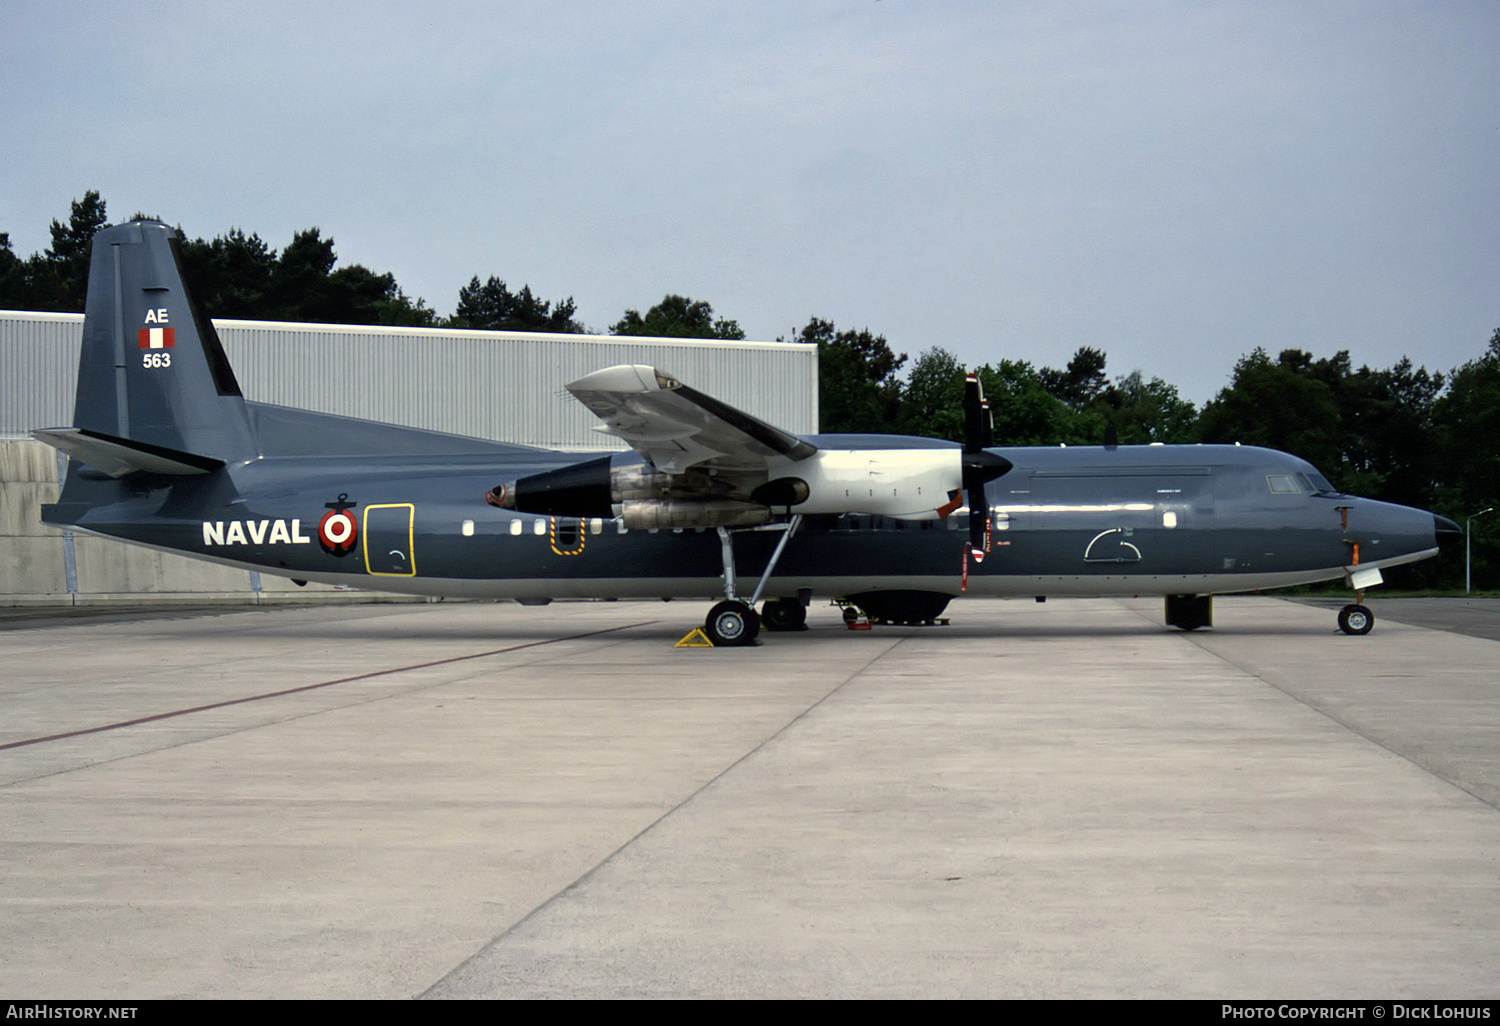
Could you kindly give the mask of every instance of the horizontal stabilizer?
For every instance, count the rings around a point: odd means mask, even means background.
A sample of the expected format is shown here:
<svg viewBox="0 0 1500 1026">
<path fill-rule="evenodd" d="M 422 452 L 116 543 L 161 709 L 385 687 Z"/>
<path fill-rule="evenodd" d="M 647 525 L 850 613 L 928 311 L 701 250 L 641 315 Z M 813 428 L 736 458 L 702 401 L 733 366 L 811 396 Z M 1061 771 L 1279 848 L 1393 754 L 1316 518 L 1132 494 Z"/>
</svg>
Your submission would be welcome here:
<svg viewBox="0 0 1500 1026">
<path fill-rule="evenodd" d="M 118 478 L 134 472 L 142 472 L 174 476 L 209 474 L 225 465 L 220 460 L 126 439 L 118 438 L 81 428 L 56 428 L 32 431 L 33 437 L 55 448 L 111 477 Z"/>
</svg>

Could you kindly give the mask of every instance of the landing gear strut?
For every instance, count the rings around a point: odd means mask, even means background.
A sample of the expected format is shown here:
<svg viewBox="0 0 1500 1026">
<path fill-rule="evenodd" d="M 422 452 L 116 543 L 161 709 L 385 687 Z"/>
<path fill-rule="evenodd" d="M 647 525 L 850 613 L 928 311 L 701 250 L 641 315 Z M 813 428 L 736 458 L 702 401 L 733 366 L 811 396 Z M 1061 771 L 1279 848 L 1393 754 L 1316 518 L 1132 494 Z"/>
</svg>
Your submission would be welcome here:
<svg viewBox="0 0 1500 1026">
<path fill-rule="evenodd" d="M 738 597 L 732 531 L 726 527 L 717 527 L 721 543 L 725 599 L 710 609 L 704 628 L 705 633 L 715 646 L 742 646 L 754 644 L 761 628 L 761 618 L 754 610 L 787 543 L 800 525 L 802 517 L 798 514 L 792 516 L 788 523 L 752 528 L 746 530 L 777 530 L 783 533 L 748 603 Z M 776 621 L 783 607 L 777 603 L 767 603 L 767 621 Z M 796 629 L 791 627 L 772 625 L 772 629 Z M 772 605 L 779 606 L 776 615 L 770 612 Z M 805 619 L 805 611 L 798 602 L 797 607 Z"/>
<path fill-rule="evenodd" d="M 1376 619 L 1370 609 L 1363 604 L 1365 589 L 1382 583 L 1382 575 L 1378 566 L 1361 566 L 1361 541 L 1347 538 L 1350 507 L 1337 507 L 1341 517 L 1341 527 L 1346 535 L 1345 541 L 1351 548 L 1350 564 L 1346 569 L 1349 585 L 1354 591 L 1354 603 L 1344 606 L 1338 614 L 1338 626 L 1345 635 L 1360 636 L 1370 633 Z"/>
</svg>

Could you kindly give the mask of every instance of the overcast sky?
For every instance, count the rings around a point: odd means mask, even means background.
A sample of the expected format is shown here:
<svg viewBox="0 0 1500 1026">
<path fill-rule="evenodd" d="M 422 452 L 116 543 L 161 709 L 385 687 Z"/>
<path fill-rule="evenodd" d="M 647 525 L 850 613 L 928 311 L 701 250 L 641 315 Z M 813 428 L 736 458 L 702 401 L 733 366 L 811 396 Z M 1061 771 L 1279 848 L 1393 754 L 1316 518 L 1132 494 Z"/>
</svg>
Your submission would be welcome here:
<svg viewBox="0 0 1500 1026">
<path fill-rule="evenodd" d="M 1354 362 L 1385 368 L 1403 356 L 1442 371 L 1480 355 L 1500 316 L 1500 5 L 1494 0 L 1193 0 L 929 2 L 910 0 L 318 3 L 0 0 L 0 226 L 22 257 L 49 245 L 48 225 L 89 188 L 102 192 L 113 221 L 144 210 L 206 238 L 238 225 L 278 248 L 313 225 L 335 238 L 340 259 L 393 273 L 405 290 L 447 315 L 469 277 L 494 275 L 548 298 L 574 296 L 580 319 L 597 330 L 673 291 L 707 301 L 758 340 L 791 334 L 813 315 L 884 334 L 899 352 L 945 346 L 970 364 L 1012 358 L 1061 367 L 1081 344 L 1106 350 L 1112 377 L 1134 370 L 1167 379 L 1200 404 L 1226 384 L 1236 359 L 1256 346 L 1351 352 Z"/>
</svg>

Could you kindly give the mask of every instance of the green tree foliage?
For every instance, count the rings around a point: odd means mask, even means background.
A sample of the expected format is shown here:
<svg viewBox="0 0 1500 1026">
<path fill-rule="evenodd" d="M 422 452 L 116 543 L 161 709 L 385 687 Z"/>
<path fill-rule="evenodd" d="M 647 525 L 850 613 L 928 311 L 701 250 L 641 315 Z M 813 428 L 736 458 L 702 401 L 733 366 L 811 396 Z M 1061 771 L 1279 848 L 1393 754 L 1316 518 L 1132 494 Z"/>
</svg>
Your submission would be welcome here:
<svg viewBox="0 0 1500 1026">
<path fill-rule="evenodd" d="M 895 431 L 898 423 L 903 389 L 897 372 L 907 360 L 906 354 L 896 354 L 883 336 L 872 335 L 868 330 L 839 332 L 832 322 L 813 317 L 792 341 L 818 346 L 819 356 L 820 431 L 827 433 L 874 433 Z"/>
<path fill-rule="evenodd" d="M 23 262 L 15 255 L 8 233 L 0 232 L 0 309 L 25 309 L 22 305 L 26 297 L 24 269 Z"/>
<path fill-rule="evenodd" d="M 557 302 L 543 301 L 534 296 L 527 285 L 518 293 L 513 293 L 501 279 L 491 275 L 483 284 L 476 275 L 460 290 L 455 314 L 448 322 L 448 326 L 473 329 L 571 333 L 584 333 L 586 329 L 572 318 L 576 308 L 572 297 Z"/>
<path fill-rule="evenodd" d="M 278 261 L 277 253 L 256 234 L 246 235 L 237 227 L 209 242 L 202 239 L 184 240 L 182 247 L 184 265 L 199 305 L 214 316 L 244 319 L 265 319 L 271 316 L 270 295 Z"/>
<path fill-rule="evenodd" d="M 333 238 L 324 238 L 316 226 L 298 233 L 279 255 L 256 234 L 247 235 L 237 227 L 209 242 L 201 238 L 183 243 L 184 266 L 200 306 L 212 316 L 321 323 L 375 324 L 429 326 L 437 323 L 434 313 L 420 300 L 413 302 L 400 291 L 391 273 L 378 274 L 358 263 L 338 268 Z"/>
<path fill-rule="evenodd" d="M 1003 360 L 997 365 L 986 365 L 975 369 L 990 403 L 995 444 L 1005 446 L 1048 444 L 1076 440 L 1076 416 L 1046 388 L 1038 371 L 1025 361 Z M 947 350 L 936 348 L 923 352 L 914 363 L 903 393 L 898 424 L 903 433 L 963 441 L 965 429 L 964 403 L 966 368 Z"/>
<path fill-rule="evenodd" d="M 1433 456 L 1435 403 L 1444 383 L 1443 375 L 1416 368 L 1405 358 L 1391 369 L 1352 368 L 1347 350 L 1319 360 L 1299 349 L 1284 350 L 1274 362 L 1259 348 L 1238 362 L 1230 385 L 1203 409 L 1198 422 L 1198 436 L 1205 442 L 1240 442 L 1285 450 L 1313 462 L 1340 490 L 1386 500 L 1420 505 L 1431 501 L 1437 467 Z"/>
<path fill-rule="evenodd" d="M 985 365 L 977 371 L 991 408 L 996 445 L 1015 445 L 1098 444 L 1104 439 L 1103 419 L 1083 411 L 1075 410 L 1051 392 L 1043 374 L 1026 361 L 1003 359 L 996 365 Z"/>
<path fill-rule="evenodd" d="M 86 192 L 83 198 L 72 203 L 70 216 L 67 225 L 53 219 L 50 227 L 52 242 L 45 255 L 53 272 L 57 297 L 55 309 L 82 312 L 87 288 L 90 244 L 94 234 L 107 224 L 106 205 L 98 192 L 91 190 Z"/>
<path fill-rule="evenodd" d="M 1194 404 L 1181 399 L 1174 387 L 1156 377 L 1147 381 L 1138 371 L 1110 383 L 1104 375 L 1105 355 L 1098 350 L 1082 349 L 1070 365 L 1070 370 L 1036 369 L 1024 361 L 1005 360 L 976 369 L 990 404 L 997 445 L 1101 444 L 1106 439 L 1109 424 L 1114 426 L 1119 443 L 1190 442 L 1196 417 Z M 964 428 L 963 406 L 965 369 L 951 353 L 938 347 L 922 353 L 914 363 L 905 386 L 898 423 L 902 432 L 962 441 Z"/>
<path fill-rule="evenodd" d="M 714 310 L 709 303 L 674 294 L 668 294 L 643 316 L 636 309 L 628 309 L 622 319 L 609 328 L 610 335 L 630 336 L 674 337 L 708 339 L 743 340 L 745 336 L 737 321 L 714 317 Z"/>
<path fill-rule="evenodd" d="M 1194 404 L 1181 398 L 1176 387 L 1156 377 L 1146 380 L 1138 370 L 1111 383 L 1097 402 L 1108 424 L 1115 428 L 1117 441 L 1121 444 L 1186 443 L 1193 440 L 1198 413 Z"/>
<path fill-rule="evenodd" d="M 1453 371 L 1446 394 L 1435 403 L 1435 419 L 1442 424 L 1442 447 L 1444 451 L 1444 476 L 1450 484 L 1458 489 L 1466 505 L 1500 505 L 1500 328 L 1496 328 L 1483 355 Z"/>
<path fill-rule="evenodd" d="M 437 327 L 441 323 L 435 311 L 429 307 L 421 297 L 412 298 L 408 296 L 398 287 L 393 287 L 391 291 L 374 303 L 375 323 L 383 325 L 407 327 Z"/>
<path fill-rule="evenodd" d="M 68 222 L 51 221 L 51 243 L 47 250 L 22 261 L 12 252 L 7 235 L 0 249 L 0 304 L 13 309 L 82 312 L 87 285 L 89 244 L 93 234 L 107 223 L 105 203 L 97 191 L 87 191 L 82 199 L 73 201 Z"/>
<path fill-rule="evenodd" d="M 1263 348 L 1258 348 L 1237 362 L 1229 385 L 1204 407 L 1198 422 L 1199 440 L 1212 443 L 1240 443 L 1280 449 L 1308 459 L 1342 488 L 1337 457 L 1338 405 L 1328 385 L 1305 372 L 1311 357 L 1299 350 L 1286 350 L 1274 363 Z"/>
<path fill-rule="evenodd" d="M 1439 509 L 1463 525 L 1473 514 L 1494 506 L 1498 510 L 1471 522 L 1474 587 L 1500 588 L 1500 327 L 1493 332 L 1484 355 L 1453 370 L 1446 393 L 1434 403 L 1437 439 L 1437 475 L 1442 482 Z M 1455 580 L 1462 569 L 1454 569 Z"/>
<path fill-rule="evenodd" d="M 293 321 L 326 321 L 334 303 L 328 287 L 331 274 L 337 259 L 332 238 L 323 239 L 320 229 L 314 227 L 295 234 L 290 244 L 283 250 L 271 275 L 267 306 L 274 312 L 273 319 Z"/>
<path fill-rule="evenodd" d="M 1105 393 L 1108 383 L 1105 373 L 1106 355 L 1103 351 L 1090 347 L 1080 347 L 1063 371 L 1045 368 L 1038 372 L 1041 382 L 1046 389 L 1072 409 L 1079 412 L 1086 410 Z"/>
<path fill-rule="evenodd" d="M 1442 373 L 1431 374 L 1424 368 L 1413 368 L 1410 359 L 1403 358 L 1393 368 L 1382 370 L 1363 367 L 1349 373 L 1347 354 L 1343 354 L 1342 377 L 1329 383 L 1339 404 L 1341 417 L 1340 457 L 1351 473 L 1351 490 L 1388 501 L 1430 507 L 1438 481 L 1439 467 L 1434 449 L 1436 444 L 1436 401 L 1446 382 Z"/>
<path fill-rule="evenodd" d="M 963 442 L 965 429 L 964 401 L 966 369 L 951 352 L 936 346 L 920 354 L 912 365 L 903 391 L 897 425 L 901 433 Z"/>
</svg>

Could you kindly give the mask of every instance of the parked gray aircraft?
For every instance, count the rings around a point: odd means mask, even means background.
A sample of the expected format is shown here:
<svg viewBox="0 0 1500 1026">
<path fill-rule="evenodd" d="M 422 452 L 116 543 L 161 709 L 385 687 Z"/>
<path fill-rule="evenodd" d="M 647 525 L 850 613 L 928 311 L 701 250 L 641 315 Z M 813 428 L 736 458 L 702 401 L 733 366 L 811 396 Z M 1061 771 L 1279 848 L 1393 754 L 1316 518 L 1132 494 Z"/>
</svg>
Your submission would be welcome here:
<svg viewBox="0 0 1500 1026">
<path fill-rule="evenodd" d="M 186 291 L 176 233 L 160 221 L 140 220 L 101 230 L 94 238 L 74 424 L 33 433 L 72 457 L 58 503 L 44 507 L 44 522 L 290 578 L 429 595 L 506 598 L 537 604 L 561 597 L 717 599 L 704 628 L 714 644 L 749 644 L 761 629 L 798 629 L 813 595 L 846 599 L 880 621 L 919 622 L 938 616 L 953 596 L 1164 595 L 1167 623 L 1187 630 L 1211 625 L 1211 596 L 1343 578 L 1357 592 L 1380 582 L 1381 568 L 1428 558 L 1461 529 L 1432 513 L 1339 494 L 1309 463 L 1284 453 L 1242 446 L 993 447 L 978 382 L 970 379 L 966 445 L 899 436 L 790 435 L 647 366 L 612 366 L 566 387 L 635 451 L 594 458 L 292 409 L 245 400 L 213 328 Z M 1356 602 L 1338 614 L 1343 631 L 1362 635 L 1374 624 L 1369 610 Z M 738 582 L 747 568 L 759 579 L 747 597 Z"/>
</svg>

